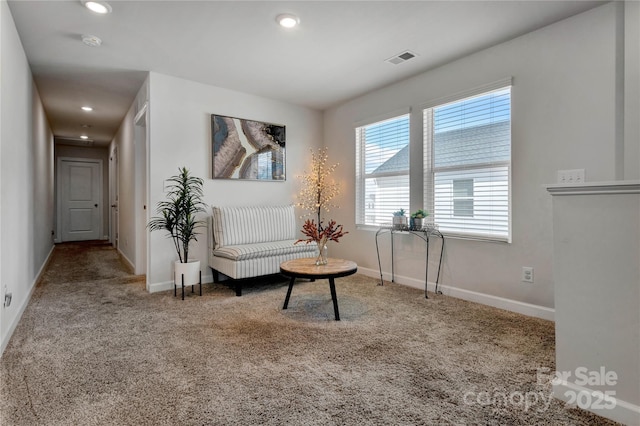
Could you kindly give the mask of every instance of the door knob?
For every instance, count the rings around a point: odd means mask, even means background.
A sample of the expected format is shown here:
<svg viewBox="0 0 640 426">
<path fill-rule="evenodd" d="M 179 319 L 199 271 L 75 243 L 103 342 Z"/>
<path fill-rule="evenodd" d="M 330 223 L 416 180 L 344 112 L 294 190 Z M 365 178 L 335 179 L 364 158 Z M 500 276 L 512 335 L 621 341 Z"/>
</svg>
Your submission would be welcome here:
<svg viewBox="0 0 640 426">
<path fill-rule="evenodd" d="M 94 208 L 95 206 L 97 209 L 98 205 L 99 204 L 94 204 Z"/>
</svg>

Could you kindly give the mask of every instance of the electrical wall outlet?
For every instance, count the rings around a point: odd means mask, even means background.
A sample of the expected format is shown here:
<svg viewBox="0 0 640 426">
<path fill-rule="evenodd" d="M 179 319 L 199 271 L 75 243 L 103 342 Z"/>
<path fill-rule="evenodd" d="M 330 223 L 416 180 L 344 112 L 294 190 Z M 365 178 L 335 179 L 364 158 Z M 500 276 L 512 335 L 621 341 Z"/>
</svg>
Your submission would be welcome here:
<svg viewBox="0 0 640 426">
<path fill-rule="evenodd" d="M 8 287 L 5 285 L 3 289 L 4 299 L 3 306 L 5 307 L 9 307 L 11 303 L 12 297 L 12 293 L 9 293 L 8 291 Z"/>
<path fill-rule="evenodd" d="M 574 169 L 570 170 L 559 170 L 557 178 L 558 179 L 558 183 L 563 184 L 572 184 L 581 183 L 585 182 L 585 169 Z"/>
<path fill-rule="evenodd" d="M 522 276 L 521 280 L 524 282 L 534 283 L 534 271 L 533 267 L 523 267 L 522 270 Z"/>
</svg>

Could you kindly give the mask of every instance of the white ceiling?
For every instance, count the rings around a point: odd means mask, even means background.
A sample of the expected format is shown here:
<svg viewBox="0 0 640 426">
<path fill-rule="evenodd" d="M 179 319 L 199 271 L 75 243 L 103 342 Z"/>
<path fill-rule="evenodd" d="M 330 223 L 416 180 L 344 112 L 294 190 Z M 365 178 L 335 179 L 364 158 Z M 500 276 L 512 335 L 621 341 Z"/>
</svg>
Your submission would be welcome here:
<svg viewBox="0 0 640 426">
<path fill-rule="evenodd" d="M 323 109 L 493 45 L 497 44 L 602 4 L 594 1 L 199 1 L 110 1 L 113 13 L 103 16 L 88 11 L 78 0 L 8 1 L 9 5 L 54 133 L 57 137 L 74 139 L 84 132 L 100 146 L 110 142 L 149 70 L 318 109 Z M 295 13 L 301 20 L 299 28 L 287 31 L 276 24 L 275 17 L 282 12 Z M 385 60 L 406 50 L 416 53 L 418 57 L 394 66 Z M 83 34 L 93 34 L 104 40 L 101 48 L 88 47 L 80 41 Z M 96 109 L 89 114 L 79 109 L 86 103 Z"/>
</svg>

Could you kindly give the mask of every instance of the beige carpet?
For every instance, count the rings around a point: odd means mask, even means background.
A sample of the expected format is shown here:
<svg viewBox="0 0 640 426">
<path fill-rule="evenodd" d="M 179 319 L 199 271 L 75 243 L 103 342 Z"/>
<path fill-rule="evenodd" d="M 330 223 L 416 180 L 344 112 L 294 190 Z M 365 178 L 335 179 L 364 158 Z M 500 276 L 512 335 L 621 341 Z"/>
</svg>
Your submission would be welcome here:
<svg viewBox="0 0 640 426">
<path fill-rule="evenodd" d="M 440 295 L 425 300 L 422 291 L 392 284 L 379 287 L 374 279 L 359 275 L 338 279 L 336 285 L 342 322 L 335 322 L 327 281 L 301 282 L 294 287 L 288 311 L 281 310 L 286 292 L 285 279 L 262 280 L 246 287 L 241 298 L 225 285 L 204 285 L 202 297 L 189 293 L 183 302 L 171 292 L 147 294 L 142 278 L 130 275 L 114 250 L 100 243 L 57 245 L 51 262 L 0 361 L 0 425 L 428 425 L 443 424 L 568 425 L 611 424 L 600 418 L 550 399 L 550 384 L 536 382 L 537 368 L 554 369 L 554 324 Z"/>
</svg>

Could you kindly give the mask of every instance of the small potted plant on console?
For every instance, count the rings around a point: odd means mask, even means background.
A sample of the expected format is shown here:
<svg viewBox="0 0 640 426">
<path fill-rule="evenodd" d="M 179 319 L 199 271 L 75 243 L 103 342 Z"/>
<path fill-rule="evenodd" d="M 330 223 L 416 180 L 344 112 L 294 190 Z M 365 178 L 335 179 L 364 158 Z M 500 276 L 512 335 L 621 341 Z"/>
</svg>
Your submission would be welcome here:
<svg viewBox="0 0 640 426">
<path fill-rule="evenodd" d="M 423 219 L 427 217 L 429 214 L 428 212 L 422 209 L 418 209 L 418 210 L 411 214 L 411 229 L 414 230 L 421 230 L 423 227 Z"/>
<path fill-rule="evenodd" d="M 401 208 L 393 213 L 393 228 L 397 230 L 402 230 L 407 228 L 407 217 L 405 216 L 406 212 L 403 208 Z"/>
</svg>

